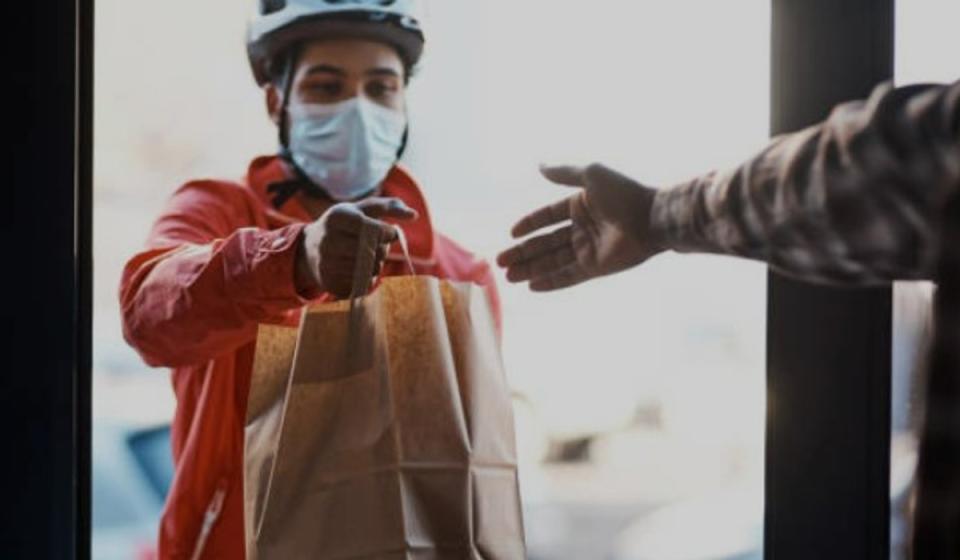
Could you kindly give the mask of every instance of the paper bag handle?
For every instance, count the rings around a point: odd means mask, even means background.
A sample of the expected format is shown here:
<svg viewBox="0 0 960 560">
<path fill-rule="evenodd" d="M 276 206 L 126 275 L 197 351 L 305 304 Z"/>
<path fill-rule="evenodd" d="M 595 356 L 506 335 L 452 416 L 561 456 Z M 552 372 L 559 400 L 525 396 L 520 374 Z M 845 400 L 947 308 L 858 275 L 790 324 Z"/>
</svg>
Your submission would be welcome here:
<svg viewBox="0 0 960 560">
<path fill-rule="evenodd" d="M 381 230 L 366 220 L 362 225 L 359 237 L 351 294 L 351 302 L 367 294 L 372 286 L 376 252 L 381 242 L 380 234 Z M 398 241 L 410 274 L 416 276 L 406 236 L 403 229 L 394 225 Z"/>
<path fill-rule="evenodd" d="M 398 227 L 396 229 L 398 238 L 397 241 L 399 244 L 409 271 L 410 275 L 415 276 L 417 274 L 415 269 L 413 263 L 409 248 L 408 242 L 405 234 L 402 228 Z"/>
</svg>

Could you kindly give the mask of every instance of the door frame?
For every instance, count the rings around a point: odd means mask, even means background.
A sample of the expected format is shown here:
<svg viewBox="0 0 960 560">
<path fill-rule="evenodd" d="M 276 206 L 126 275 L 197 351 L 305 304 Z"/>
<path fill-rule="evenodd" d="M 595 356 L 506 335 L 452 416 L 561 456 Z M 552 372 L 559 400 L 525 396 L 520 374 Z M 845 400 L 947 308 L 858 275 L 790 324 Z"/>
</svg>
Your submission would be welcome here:
<svg viewBox="0 0 960 560">
<path fill-rule="evenodd" d="M 768 398 L 765 462 L 765 559 L 813 558 L 884 559 L 889 558 L 892 287 L 858 289 L 825 287 L 797 282 L 770 271 L 768 289 L 767 364 Z M 876 84 L 893 78 L 894 50 L 894 0 L 772 0 L 771 133 L 792 132 L 823 120 L 837 103 L 867 97 Z"/>
</svg>

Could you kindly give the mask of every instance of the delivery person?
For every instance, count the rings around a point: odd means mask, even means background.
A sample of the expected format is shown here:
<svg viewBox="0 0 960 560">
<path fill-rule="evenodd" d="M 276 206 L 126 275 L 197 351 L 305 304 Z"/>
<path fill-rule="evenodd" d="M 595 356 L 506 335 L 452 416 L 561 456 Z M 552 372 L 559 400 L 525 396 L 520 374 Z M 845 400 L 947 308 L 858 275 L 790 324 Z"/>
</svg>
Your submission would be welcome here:
<svg viewBox="0 0 960 560">
<path fill-rule="evenodd" d="M 407 139 L 406 85 L 425 45 L 414 0 L 260 0 L 259 14 L 250 25 L 247 50 L 255 78 L 264 91 L 269 115 L 278 126 L 279 155 L 253 159 L 244 181 L 202 180 L 187 183 L 174 194 L 152 229 L 146 248 L 127 262 L 120 292 L 125 337 L 149 365 L 170 367 L 178 404 L 171 431 L 176 472 L 161 521 L 158 546 L 161 558 L 210 558 L 231 560 L 244 558 L 243 453 L 245 411 L 258 323 L 297 325 L 300 308 L 308 301 L 340 298 L 350 294 L 360 228 L 365 224 L 378 228 L 382 244 L 375 258 L 381 275 L 405 274 L 407 266 L 395 243 L 397 226 L 405 232 L 416 273 L 483 285 L 499 324 L 499 302 L 489 266 L 433 229 L 425 198 L 412 174 L 397 163 Z"/>
</svg>

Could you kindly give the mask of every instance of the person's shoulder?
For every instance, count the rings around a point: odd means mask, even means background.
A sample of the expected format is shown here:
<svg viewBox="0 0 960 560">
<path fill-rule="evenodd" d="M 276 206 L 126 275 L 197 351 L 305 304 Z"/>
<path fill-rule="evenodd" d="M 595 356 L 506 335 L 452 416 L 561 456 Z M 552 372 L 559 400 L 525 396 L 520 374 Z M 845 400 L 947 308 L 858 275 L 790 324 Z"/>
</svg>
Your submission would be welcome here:
<svg viewBox="0 0 960 560">
<path fill-rule="evenodd" d="M 244 200 L 250 197 L 251 193 L 248 187 L 242 182 L 238 180 L 219 178 L 198 178 L 191 179 L 181 184 L 173 193 L 173 197 L 188 196 L 194 196 L 203 198 L 212 197 L 229 199 Z"/>
<path fill-rule="evenodd" d="M 174 192 L 171 198 L 171 205 L 180 209 L 196 208 L 217 209 L 222 212 L 237 211 L 248 212 L 257 205 L 254 194 L 246 184 L 238 180 L 218 178 L 198 178 L 187 181 L 179 186 Z"/>
</svg>

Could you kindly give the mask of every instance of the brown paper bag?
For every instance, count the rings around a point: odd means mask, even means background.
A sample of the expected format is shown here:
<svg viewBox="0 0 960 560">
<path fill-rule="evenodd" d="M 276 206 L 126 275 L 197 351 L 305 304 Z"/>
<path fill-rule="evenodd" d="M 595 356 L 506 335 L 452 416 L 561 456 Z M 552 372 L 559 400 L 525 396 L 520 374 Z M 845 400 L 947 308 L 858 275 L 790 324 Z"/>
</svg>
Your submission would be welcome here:
<svg viewBox="0 0 960 560">
<path fill-rule="evenodd" d="M 265 326 L 260 328 L 248 405 L 245 457 L 246 552 L 251 560 L 296 559 L 522 559 L 525 554 L 511 405 L 490 310 L 483 290 L 477 286 L 412 276 L 385 279 L 373 294 L 352 301 L 318 305 L 305 309 L 299 329 Z"/>
</svg>

